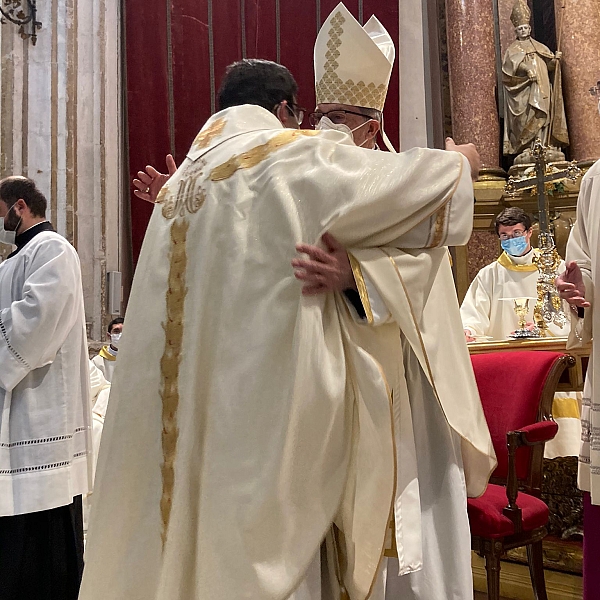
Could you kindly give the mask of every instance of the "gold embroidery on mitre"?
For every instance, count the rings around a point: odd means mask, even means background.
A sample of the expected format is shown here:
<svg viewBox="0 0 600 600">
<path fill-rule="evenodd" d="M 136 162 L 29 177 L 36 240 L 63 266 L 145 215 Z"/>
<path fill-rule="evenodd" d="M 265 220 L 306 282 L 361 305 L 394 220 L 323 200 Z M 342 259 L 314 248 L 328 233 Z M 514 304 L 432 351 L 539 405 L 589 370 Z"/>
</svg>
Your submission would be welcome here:
<svg viewBox="0 0 600 600">
<path fill-rule="evenodd" d="M 192 145 L 192 151 L 203 149 L 209 145 L 215 137 L 221 134 L 225 126 L 226 122 L 225 118 L 221 117 L 207 128 L 200 131 L 197 135 Z"/>
<path fill-rule="evenodd" d="M 329 37 L 323 76 L 316 84 L 316 90 L 317 104 L 329 103 L 344 104 L 375 109 L 381 111 L 383 110 L 386 98 L 388 86 L 383 83 L 377 86 L 373 83 L 367 84 L 362 80 L 357 83 L 350 79 L 344 82 L 336 72 L 339 66 L 337 59 L 340 55 L 339 49 L 342 44 L 343 26 L 345 19 L 341 12 L 337 12 L 331 20 L 331 28 L 328 33 Z"/>
<path fill-rule="evenodd" d="M 238 170 L 251 168 L 258 165 L 268 157 L 271 153 L 303 136 L 311 136 L 318 135 L 319 131 L 287 129 L 276 135 L 270 139 L 264 144 L 257 146 L 239 155 L 235 155 L 227 161 L 219 166 L 215 167 L 211 172 L 209 177 L 212 182 L 225 180 L 234 175 Z"/>
<path fill-rule="evenodd" d="M 170 186 L 166 185 L 162 188 L 157 197 L 157 203 L 163 203 L 162 212 L 164 218 L 170 219 L 196 213 L 202 206 L 206 199 L 206 193 L 201 184 L 205 181 L 204 173 L 204 169 L 206 162 L 201 158 L 188 166 L 179 180 L 179 184 L 176 192 L 172 191 Z"/>
<path fill-rule="evenodd" d="M 161 535 L 163 549 L 166 542 L 172 504 L 172 500 L 175 481 L 175 462 L 178 438 L 177 414 L 179 403 L 179 369 L 181 361 L 184 329 L 183 324 L 185 298 L 187 293 L 186 280 L 187 255 L 186 244 L 189 222 L 184 220 L 175 220 L 171 227 L 170 269 L 168 279 L 168 288 L 166 296 L 166 321 L 162 323 L 165 334 L 165 346 L 160 363 L 162 411 L 162 439 L 163 461 L 161 466 L 162 484 L 162 494 L 160 502 L 160 509 L 163 525 Z"/>
</svg>

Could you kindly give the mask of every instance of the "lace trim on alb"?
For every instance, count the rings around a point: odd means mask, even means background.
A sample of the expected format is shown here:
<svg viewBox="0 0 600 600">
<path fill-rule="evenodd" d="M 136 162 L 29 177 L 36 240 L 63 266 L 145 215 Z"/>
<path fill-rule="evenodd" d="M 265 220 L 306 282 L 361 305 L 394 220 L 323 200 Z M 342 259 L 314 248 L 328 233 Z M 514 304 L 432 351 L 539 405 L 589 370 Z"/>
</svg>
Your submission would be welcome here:
<svg viewBox="0 0 600 600">
<path fill-rule="evenodd" d="M 25 440 L 9 443 L 0 443 L 0 448 L 9 448 L 19 447 L 49 443 L 68 440 L 72 439 L 76 434 L 86 431 L 89 428 L 85 427 L 80 427 L 75 430 L 73 434 L 65 434 L 65 435 L 42 438 L 31 440 Z"/>
<path fill-rule="evenodd" d="M 38 472 L 69 466 L 70 466 L 73 460 L 63 461 L 49 464 L 11 469 L 0 469 L 0 475 L 10 475 L 34 472 Z M 86 451 L 82 451 L 73 455 L 73 459 L 84 457 L 89 453 Z"/>
<path fill-rule="evenodd" d="M 9 350 L 18 361 L 22 363 L 26 367 L 30 369 L 29 364 L 25 361 L 12 345 L 9 340 L 5 326 L 0 315 L 0 328 L 1 334 Z"/>
</svg>

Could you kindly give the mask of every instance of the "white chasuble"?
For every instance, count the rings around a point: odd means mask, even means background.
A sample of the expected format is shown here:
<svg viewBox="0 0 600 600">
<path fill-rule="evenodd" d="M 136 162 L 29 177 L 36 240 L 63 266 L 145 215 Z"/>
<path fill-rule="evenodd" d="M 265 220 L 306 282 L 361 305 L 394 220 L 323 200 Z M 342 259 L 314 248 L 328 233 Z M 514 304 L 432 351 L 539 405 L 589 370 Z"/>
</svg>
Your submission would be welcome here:
<svg viewBox="0 0 600 600">
<path fill-rule="evenodd" d="M 75 496 L 86 494 L 90 489 L 92 473 L 91 412 L 89 397 L 89 368 L 80 264 L 76 251 L 63 237 L 52 231 L 42 231 L 23 246 L 18 253 L 0 263 L 0 517 L 37 512 L 71 504 Z"/>
<path fill-rule="evenodd" d="M 592 350 L 586 375 L 583 397 L 582 416 L 582 441 L 579 459 L 579 486 L 582 490 L 590 492 L 592 504 L 600 505 L 600 389 L 594 382 L 594 377 L 600 367 L 600 353 L 598 336 L 593 336 L 594 331 L 600 331 L 600 312 L 594 304 L 594 298 L 599 297 L 598 286 L 600 282 L 600 234 L 598 225 L 600 221 L 600 162 L 596 162 L 583 178 L 577 205 L 577 220 L 572 230 L 567 247 L 566 258 L 567 262 L 576 261 L 582 271 L 586 290 L 586 299 L 593 306 L 584 310 L 584 318 L 580 318 L 571 310 L 572 324 L 568 348 L 576 347 L 592 341 Z"/>
<path fill-rule="evenodd" d="M 348 335 L 352 320 L 341 296 L 304 297 L 290 265 L 298 242 L 316 243 L 329 230 L 348 248 L 365 249 L 389 244 L 414 230 L 427 231 L 430 243 L 443 236 L 446 208 L 453 202 L 465 204 L 465 222 L 471 222 L 472 188 L 459 200 L 456 193 L 466 164 L 458 153 L 418 149 L 396 156 L 355 147 L 344 133 L 285 130 L 270 112 L 255 106 L 239 106 L 217 113 L 203 126 L 182 166 L 161 191 L 146 235 L 135 277 L 106 420 L 98 469 L 80 600 L 237 600 L 286 600 L 299 587 L 333 522 L 337 521 L 347 561 L 339 566 L 339 578 L 352 600 L 367 599 L 383 556 L 384 543 L 395 494 L 395 459 L 391 391 L 380 363 Z M 489 468 L 485 447 L 481 453 L 486 479 Z"/>
</svg>

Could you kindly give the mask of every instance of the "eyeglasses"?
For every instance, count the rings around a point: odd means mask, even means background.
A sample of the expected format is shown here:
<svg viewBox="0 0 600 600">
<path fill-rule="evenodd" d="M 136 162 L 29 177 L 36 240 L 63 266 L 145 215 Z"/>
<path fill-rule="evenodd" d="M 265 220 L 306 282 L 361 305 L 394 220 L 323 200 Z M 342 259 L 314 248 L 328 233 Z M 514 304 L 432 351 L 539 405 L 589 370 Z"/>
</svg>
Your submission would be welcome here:
<svg viewBox="0 0 600 600">
<path fill-rule="evenodd" d="M 320 111 L 316 111 L 309 114 L 309 122 L 313 127 L 317 126 L 320 121 L 323 117 L 327 117 L 335 124 L 345 124 L 347 119 L 346 115 L 349 114 L 360 116 L 368 120 L 371 118 L 365 114 L 348 110 L 339 109 L 337 110 L 332 110 L 325 113 Z"/>
<path fill-rule="evenodd" d="M 298 106 L 294 104 L 295 105 L 286 104 L 286 106 L 296 119 L 299 125 L 301 125 L 304 119 L 306 113 L 306 109 Z"/>
<path fill-rule="evenodd" d="M 518 238 L 525 236 L 527 232 L 526 230 L 515 230 L 510 234 L 506 234 L 504 233 L 499 235 L 500 240 L 504 241 L 509 239 Z"/>
</svg>

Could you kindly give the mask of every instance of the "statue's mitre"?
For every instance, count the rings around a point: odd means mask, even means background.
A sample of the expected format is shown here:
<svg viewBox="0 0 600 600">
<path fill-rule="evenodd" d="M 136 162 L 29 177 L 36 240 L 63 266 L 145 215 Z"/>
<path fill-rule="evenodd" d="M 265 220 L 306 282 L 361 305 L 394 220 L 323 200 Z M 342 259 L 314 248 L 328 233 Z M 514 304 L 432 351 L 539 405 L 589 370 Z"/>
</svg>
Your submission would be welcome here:
<svg viewBox="0 0 600 600">
<path fill-rule="evenodd" d="M 395 48 L 392 38 L 376 17 L 372 16 L 363 28 L 341 2 L 329 16 L 320 29 L 314 48 L 314 60 L 317 104 L 327 103 L 344 104 L 363 107 L 383 111 L 395 56 Z"/>
<path fill-rule="evenodd" d="M 526 0 L 516 0 L 512 10 L 510 18 L 514 26 L 517 27 L 521 25 L 525 25 L 530 23 L 531 16 L 531 12 L 528 5 Z"/>
</svg>

